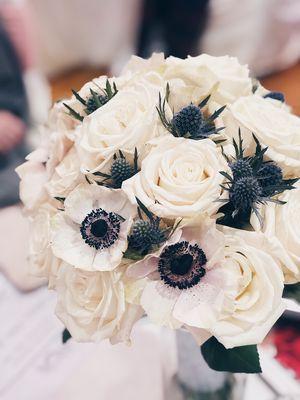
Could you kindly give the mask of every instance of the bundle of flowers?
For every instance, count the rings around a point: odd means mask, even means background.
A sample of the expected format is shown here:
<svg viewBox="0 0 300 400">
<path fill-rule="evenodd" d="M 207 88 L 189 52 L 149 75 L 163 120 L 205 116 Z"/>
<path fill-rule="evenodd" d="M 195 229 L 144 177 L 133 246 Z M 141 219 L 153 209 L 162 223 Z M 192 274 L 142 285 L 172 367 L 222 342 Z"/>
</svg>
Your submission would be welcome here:
<svg viewBox="0 0 300 400">
<path fill-rule="evenodd" d="M 250 78 L 248 68 L 239 64 L 235 58 L 204 55 L 182 59 L 155 54 L 148 61 L 133 56 L 119 77 L 101 76 L 86 84 L 69 99 L 55 104 L 43 130 L 41 146 L 27 157 L 27 161 L 16 170 L 21 178 L 20 195 L 31 225 L 30 256 L 31 272 L 48 279 L 50 289 L 57 291 L 56 313 L 66 328 L 64 337 L 72 336 L 76 341 L 98 341 L 109 338 L 112 343 L 129 342 L 133 325 L 145 315 L 155 324 L 175 329 L 185 329 L 194 337 L 210 367 L 219 370 L 250 372 L 260 371 L 257 348 L 284 310 L 283 287 L 300 280 L 300 192 L 297 179 L 300 175 L 300 119 L 292 114 L 281 93 L 269 92 Z"/>
</svg>

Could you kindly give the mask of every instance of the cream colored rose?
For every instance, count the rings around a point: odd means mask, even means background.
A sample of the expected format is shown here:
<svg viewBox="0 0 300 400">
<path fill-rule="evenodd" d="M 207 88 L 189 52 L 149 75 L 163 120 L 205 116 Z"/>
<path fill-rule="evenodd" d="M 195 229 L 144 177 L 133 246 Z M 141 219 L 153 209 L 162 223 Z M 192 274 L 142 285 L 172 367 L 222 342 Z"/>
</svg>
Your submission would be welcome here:
<svg viewBox="0 0 300 400">
<path fill-rule="evenodd" d="M 44 128 L 43 137 L 44 141 L 43 145 L 47 150 L 47 161 L 46 166 L 49 177 L 52 176 L 56 167 L 63 159 L 74 144 L 76 128 L 78 127 L 78 121 L 68 115 L 65 108 L 62 103 L 56 103 L 50 114 L 50 116 L 52 112 L 54 115 L 49 118 L 49 126 Z M 50 121 L 53 119 L 53 122 Z"/>
<path fill-rule="evenodd" d="M 56 310 L 56 314 L 65 325 L 70 332 L 73 338 L 78 341 L 92 341 L 96 342 L 108 338 L 115 343 L 119 341 L 128 341 L 132 326 L 141 315 L 140 307 L 134 305 L 130 305 L 126 302 L 124 285 L 121 279 L 121 274 L 119 271 L 107 272 L 89 272 L 76 269 L 65 263 L 61 268 L 59 274 L 59 284 L 57 285 L 58 299 Z"/>
<path fill-rule="evenodd" d="M 166 59 L 166 68 L 163 76 L 166 81 L 172 81 L 172 79 L 180 79 L 184 81 L 186 85 L 197 90 L 202 96 L 206 94 L 212 93 L 210 105 L 213 108 L 209 111 L 214 111 L 217 105 L 222 106 L 233 102 L 240 97 L 250 95 L 252 88 L 252 83 L 249 77 L 249 72 L 248 67 L 240 64 L 237 59 L 229 56 L 219 57 L 208 56 L 206 53 L 196 57 L 189 57 L 183 60 L 175 57 L 170 57 Z"/>
<path fill-rule="evenodd" d="M 78 149 L 81 159 L 81 164 L 84 170 L 97 171 L 101 169 L 106 160 L 110 158 L 116 151 L 120 149 L 134 152 L 134 149 L 143 150 L 145 143 L 159 134 L 158 114 L 156 108 L 159 92 L 161 90 L 162 80 L 158 74 L 154 73 L 149 73 L 139 79 L 133 79 L 106 104 L 87 117 L 83 122 L 78 143 Z"/>
<path fill-rule="evenodd" d="M 150 71 L 154 71 L 159 73 L 163 73 L 163 72 L 166 67 L 164 55 L 163 53 L 153 53 L 152 56 L 146 59 L 133 55 L 128 62 L 123 68 L 121 76 L 129 76 L 145 74 Z"/>
<path fill-rule="evenodd" d="M 263 146 L 268 146 L 266 156 L 270 159 L 275 161 L 283 170 L 285 176 L 299 176 L 300 172 L 300 118 L 289 113 L 286 109 L 278 107 L 270 100 L 262 98 L 256 95 L 246 97 L 242 97 L 229 107 L 228 111 L 224 119 L 224 124 L 226 128 L 226 134 L 230 137 L 237 137 L 239 128 L 241 128 L 245 148 L 247 152 L 253 152 L 255 147 L 255 143 L 252 137 L 252 133 L 255 134 Z"/>
<path fill-rule="evenodd" d="M 75 187 L 75 186 L 85 179 L 82 173 L 81 175 L 78 155 L 74 146 L 73 146 L 66 155 L 61 162 L 57 165 L 51 178 L 45 185 L 48 192 L 52 197 L 66 197 Z"/>
<path fill-rule="evenodd" d="M 215 322 L 210 331 L 226 348 L 261 343 L 264 338 L 284 310 L 284 306 L 282 298 L 283 286 L 283 275 L 279 265 L 269 253 L 268 249 L 268 245 L 265 240 L 264 235 L 253 232 L 242 231 L 229 228 L 224 228 L 226 246 L 225 249 L 225 261 L 223 266 L 228 272 L 232 274 L 232 282 L 236 282 L 236 291 L 227 294 L 232 298 L 234 293 L 234 308 L 231 315 Z"/>
<path fill-rule="evenodd" d="M 300 281 L 300 228 L 299 224 L 300 216 L 300 185 L 296 184 L 296 189 L 289 191 L 287 191 L 279 196 L 279 199 L 287 203 L 283 205 L 271 203 L 262 206 L 259 211 L 263 218 L 264 223 L 262 229 L 268 240 L 270 245 L 270 250 L 274 256 L 280 261 L 285 278 L 285 283 L 295 283 Z M 251 222 L 253 227 L 257 230 L 261 230 L 261 227 L 258 221 L 252 215 Z"/>
<path fill-rule="evenodd" d="M 24 206 L 24 211 L 29 214 L 34 213 L 39 206 L 48 199 L 48 195 L 43 185 L 48 181 L 48 174 L 45 165 L 44 161 L 47 157 L 44 149 L 38 149 L 28 155 L 25 162 L 16 168 L 16 172 L 20 178 L 20 182 L 19 191 L 20 198 Z"/>
<path fill-rule="evenodd" d="M 30 218 L 29 257 L 29 263 L 30 273 L 36 276 L 46 278 L 50 287 L 55 286 L 56 276 L 61 262 L 52 252 L 50 245 L 50 224 L 51 218 L 57 211 L 55 207 L 49 203 L 45 203 L 39 207 L 39 208 L 33 217 Z"/>
<path fill-rule="evenodd" d="M 66 108 L 63 103 L 67 104 L 76 110 L 77 101 L 73 99 L 67 99 L 60 101 L 56 102 L 50 110 L 48 119 L 46 127 L 48 128 L 50 132 L 59 132 L 66 137 L 71 140 L 73 140 L 74 136 L 73 132 L 80 123 L 80 122 L 71 116 Z"/>
<path fill-rule="evenodd" d="M 215 201 L 219 198 L 221 190 L 220 185 L 224 179 L 219 171 L 224 169 L 223 159 L 214 143 L 208 139 L 198 141 L 182 138 L 177 138 L 170 135 L 152 142 L 153 148 L 148 155 L 142 162 L 140 172 L 130 179 L 124 182 L 122 188 L 134 203 L 136 197 L 149 209 L 158 216 L 170 218 L 183 217 L 191 217 L 200 213 L 213 214 L 221 206 Z"/>
</svg>

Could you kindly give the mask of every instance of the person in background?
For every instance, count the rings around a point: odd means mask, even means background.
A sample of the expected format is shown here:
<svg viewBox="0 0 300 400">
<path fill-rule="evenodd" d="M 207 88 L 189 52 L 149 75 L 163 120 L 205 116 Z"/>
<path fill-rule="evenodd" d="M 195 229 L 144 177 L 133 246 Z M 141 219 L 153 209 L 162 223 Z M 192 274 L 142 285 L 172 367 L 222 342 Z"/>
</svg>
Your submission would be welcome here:
<svg viewBox="0 0 300 400">
<path fill-rule="evenodd" d="M 25 136 L 28 120 L 28 109 L 26 93 L 22 77 L 22 65 L 19 57 L 12 40 L 8 33 L 9 31 L 5 25 L 3 15 L 3 9 L 0 4 L 0 207 L 4 207 L 19 202 L 18 187 L 19 180 L 13 169 L 23 161 L 27 151 L 25 143 Z M 14 26 L 15 31 L 14 36 L 15 38 L 18 31 L 18 26 Z"/>
<path fill-rule="evenodd" d="M 154 49 L 157 48 L 157 41 L 163 45 L 162 49 L 166 56 L 174 56 L 184 58 L 190 55 L 199 55 L 199 40 L 205 29 L 209 15 L 209 0 L 148 0 L 144 0 L 137 48 L 137 54 L 142 57 L 149 57 Z"/>
</svg>

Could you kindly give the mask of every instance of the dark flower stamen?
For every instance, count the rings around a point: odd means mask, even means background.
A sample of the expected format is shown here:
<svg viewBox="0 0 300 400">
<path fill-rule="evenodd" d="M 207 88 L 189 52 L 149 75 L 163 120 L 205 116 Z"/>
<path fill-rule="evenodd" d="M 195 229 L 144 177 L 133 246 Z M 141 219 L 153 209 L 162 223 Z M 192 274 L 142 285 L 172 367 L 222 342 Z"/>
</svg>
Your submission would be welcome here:
<svg viewBox="0 0 300 400">
<path fill-rule="evenodd" d="M 199 282 L 206 272 L 204 267 L 207 261 L 206 255 L 200 247 L 196 244 L 193 245 L 187 241 L 182 241 L 164 248 L 159 260 L 158 269 L 162 280 L 168 285 L 175 288 L 184 289 L 190 288 L 199 283 Z"/>
<path fill-rule="evenodd" d="M 94 236 L 103 238 L 107 233 L 108 229 L 108 225 L 106 221 L 104 219 L 101 219 L 97 220 L 91 224 L 91 232 Z"/>
<path fill-rule="evenodd" d="M 107 212 L 100 208 L 95 210 L 94 210 L 86 216 L 81 225 L 80 229 L 81 235 L 84 240 L 89 246 L 93 247 L 98 250 L 103 250 L 101 249 L 107 248 L 114 244 L 118 238 L 120 229 L 120 217 L 116 214 L 112 212 Z"/>
</svg>

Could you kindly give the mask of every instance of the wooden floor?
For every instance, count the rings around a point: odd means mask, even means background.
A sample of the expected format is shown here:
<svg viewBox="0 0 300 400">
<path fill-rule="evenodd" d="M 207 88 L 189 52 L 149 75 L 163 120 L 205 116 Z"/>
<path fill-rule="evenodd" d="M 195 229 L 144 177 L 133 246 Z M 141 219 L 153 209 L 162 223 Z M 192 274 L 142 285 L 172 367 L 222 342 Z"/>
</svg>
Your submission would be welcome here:
<svg viewBox="0 0 300 400">
<path fill-rule="evenodd" d="M 279 73 L 273 74 L 266 78 L 262 79 L 262 84 L 267 88 L 271 90 L 283 92 L 285 95 L 287 103 L 293 107 L 295 113 L 300 114 L 300 62 L 299 64 Z M 52 79 L 51 84 L 53 99 L 55 101 L 70 96 L 72 88 L 76 90 L 80 89 L 84 83 L 95 77 L 105 73 L 105 69 L 88 69 L 82 68 L 67 72 L 62 75 Z"/>
</svg>

